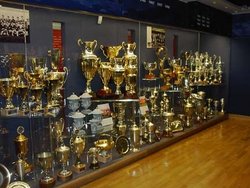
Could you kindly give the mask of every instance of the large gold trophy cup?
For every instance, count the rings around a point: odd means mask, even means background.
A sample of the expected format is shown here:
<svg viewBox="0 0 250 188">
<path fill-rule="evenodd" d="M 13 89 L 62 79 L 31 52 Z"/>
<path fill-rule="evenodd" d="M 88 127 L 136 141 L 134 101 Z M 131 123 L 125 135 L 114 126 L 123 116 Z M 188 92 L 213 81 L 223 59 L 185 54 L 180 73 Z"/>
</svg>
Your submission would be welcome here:
<svg viewBox="0 0 250 188">
<path fill-rule="evenodd" d="M 127 91 L 126 96 L 129 98 L 137 98 L 136 93 L 137 76 L 138 68 L 137 56 L 134 53 L 134 51 L 136 47 L 136 43 L 128 43 L 122 42 L 123 49 L 125 54 L 124 56 L 125 68 L 125 73 L 126 91 Z"/>
<path fill-rule="evenodd" d="M 117 57 L 118 56 L 120 51 L 122 47 L 123 46 L 117 45 L 119 46 L 106 46 L 100 45 L 100 49 L 101 49 L 105 57 L 108 58 L 111 63 L 113 63 L 113 59 Z"/>
<path fill-rule="evenodd" d="M 31 99 L 35 104 L 33 109 L 32 107 L 32 110 L 37 111 L 42 110 L 42 103 L 41 98 L 43 90 L 45 86 L 45 81 L 44 83 L 45 77 L 45 75 L 47 71 L 47 69 L 45 66 L 45 58 L 43 58 L 31 57 L 30 59 L 31 63 L 30 68 L 31 69 L 30 72 L 26 71 L 24 72 L 24 76 L 26 79 L 28 83 L 31 94 Z"/>
<path fill-rule="evenodd" d="M 120 95 L 122 94 L 121 89 L 121 84 L 123 83 L 124 79 L 124 77 L 125 71 L 123 58 L 114 58 L 114 61 L 115 63 L 111 70 L 112 70 L 112 77 L 116 86 L 116 89 L 115 94 L 119 96 Z"/>
<path fill-rule="evenodd" d="M 61 56 L 60 49 L 54 49 L 48 51 L 48 54 L 51 58 L 51 68 L 52 70 L 46 74 L 47 88 L 47 107 L 50 108 L 55 106 L 59 106 L 63 97 L 60 92 L 67 79 L 68 75 L 68 71 L 67 67 L 63 67 L 63 71 L 59 71 L 59 69 L 60 61 L 62 60 Z"/>
<path fill-rule="evenodd" d="M 81 68 L 84 75 L 87 81 L 86 86 L 85 92 L 88 93 L 93 93 L 92 89 L 91 88 L 91 82 L 95 75 L 97 71 L 100 59 L 93 53 L 97 45 L 97 41 L 96 40 L 92 41 L 83 41 L 80 39 L 78 39 L 78 45 L 82 48 L 81 59 Z"/>
<path fill-rule="evenodd" d="M 97 93 L 98 97 L 103 98 L 109 97 L 113 97 L 112 91 L 109 87 L 108 84 L 111 78 L 112 74 L 111 66 L 112 68 L 114 65 L 114 58 L 115 58 L 119 55 L 120 49 L 121 51 L 122 46 L 118 45 L 119 46 L 106 46 L 100 45 L 100 49 L 101 49 L 104 55 L 109 61 L 105 62 L 100 62 L 99 69 L 98 67 L 98 72 L 104 85 L 103 89 L 102 89 Z"/>
<path fill-rule="evenodd" d="M 108 85 L 112 75 L 111 68 L 111 64 L 113 63 L 109 62 L 100 62 L 99 69 L 98 67 L 98 72 L 102 81 L 103 85 L 104 85 L 102 89 L 99 91 L 98 92 L 98 97 L 99 97 L 103 98 L 108 97 L 112 95 L 112 91 L 109 87 Z"/>
</svg>

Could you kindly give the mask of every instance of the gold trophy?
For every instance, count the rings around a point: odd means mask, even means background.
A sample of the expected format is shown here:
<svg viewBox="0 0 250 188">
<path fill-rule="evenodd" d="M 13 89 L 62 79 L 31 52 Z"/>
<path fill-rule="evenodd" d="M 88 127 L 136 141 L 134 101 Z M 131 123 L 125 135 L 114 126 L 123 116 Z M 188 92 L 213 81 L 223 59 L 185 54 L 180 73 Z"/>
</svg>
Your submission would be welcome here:
<svg viewBox="0 0 250 188">
<path fill-rule="evenodd" d="M 45 58 L 41 57 L 42 58 L 36 57 L 31 57 L 30 60 L 31 65 L 30 66 L 30 72 L 26 71 L 24 72 L 24 76 L 27 81 L 28 81 L 30 89 L 31 88 L 40 87 L 44 87 L 44 78 L 47 71 L 47 68 L 45 68 Z"/>
<path fill-rule="evenodd" d="M 42 152 L 38 154 L 37 153 L 37 158 L 40 166 L 42 169 L 43 176 L 40 180 L 39 182 L 40 188 L 52 188 L 55 184 L 56 181 L 54 177 L 51 175 L 53 163 L 53 156 L 51 152 Z"/>
<path fill-rule="evenodd" d="M 133 152 L 136 152 L 140 150 L 140 129 L 137 125 L 136 127 L 136 123 L 135 125 L 134 123 L 130 129 L 130 134 L 131 148 Z"/>
<path fill-rule="evenodd" d="M 135 58 L 137 57 L 134 53 L 134 52 L 136 48 L 136 44 L 135 42 L 133 43 L 128 43 L 122 42 L 122 46 L 125 53 L 125 59 Z"/>
<path fill-rule="evenodd" d="M 91 157 L 92 157 L 92 161 L 91 162 L 89 168 L 95 170 L 95 169 L 99 169 L 100 167 L 98 160 L 98 157 L 100 149 L 96 147 L 91 147 L 88 151 L 88 156 Z"/>
<path fill-rule="evenodd" d="M 10 76 L 16 78 L 18 79 L 16 80 L 22 81 L 23 77 L 25 62 L 25 55 L 20 53 L 11 53 L 7 55 L 9 56 L 10 69 Z"/>
<path fill-rule="evenodd" d="M 71 145 L 71 149 L 73 153 L 74 153 L 76 158 L 74 163 L 73 168 L 77 173 L 78 171 L 78 173 L 83 171 L 84 169 L 85 171 L 85 164 L 82 162 L 81 157 L 84 151 L 85 147 L 85 139 L 84 137 L 79 135 L 79 130 L 76 130 L 74 135 L 71 137 L 70 141 Z"/>
<path fill-rule="evenodd" d="M 27 111 L 28 109 L 28 104 L 27 100 L 28 96 L 28 86 L 29 85 L 25 84 L 22 80 L 21 83 L 18 84 L 16 88 L 17 88 L 17 92 L 21 100 L 20 109 L 22 111 Z"/>
<path fill-rule="evenodd" d="M 127 91 L 126 96 L 129 98 L 137 98 L 136 94 L 137 76 L 138 68 L 137 61 L 137 57 L 135 56 L 130 56 L 132 57 L 127 56 L 127 57 L 125 55 L 125 73 L 126 91 Z"/>
<path fill-rule="evenodd" d="M 13 109 L 14 107 L 13 102 L 12 104 L 12 99 L 15 89 L 15 80 L 12 78 L 1 78 L 0 81 L 0 94 L 4 97 L 6 98 L 6 103 L 4 109 Z"/>
<path fill-rule="evenodd" d="M 194 107 L 192 103 L 188 101 L 187 101 L 185 105 L 184 106 L 184 112 L 187 118 L 186 127 L 192 127 L 193 125 L 192 120 L 194 112 Z"/>
<path fill-rule="evenodd" d="M 123 84 L 124 79 L 124 75 L 125 71 L 123 58 L 114 58 L 114 62 L 115 62 L 114 66 L 111 68 L 112 72 L 112 77 L 116 86 L 116 89 L 115 94 L 119 96 L 120 95 L 122 94 L 120 89 L 122 82 Z"/>
<path fill-rule="evenodd" d="M 96 40 L 92 41 L 84 41 L 84 42 L 80 39 L 78 39 L 78 45 L 82 48 L 81 59 L 81 68 L 87 81 L 86 85 L 86 89 L 85 92 L 87 93 L 91 93 L 93 92 L 91 88 L 91 82 L 95 75 L 97 71 L 100 60 L 100 58 L 96 58 L 98 57 L 93 53 L 97 45 L 97 41 Z"/>
<path fill-rule="evenodd" d="M 51 58 L 51 68 L 53 72 L 58 72 L 60 62 L 61 58 L 61 52 L 59 48 L 55 48 L 53 49 L 48 51 L 48 56 L 52 57 Z"/>
<path fill-rule="evenodd" d="M 60 91 L 63 87 L 63 86 L 67 79 L 68 75 L 68 70 L 65 66 L 63 72 L 52 72 L 52 71 L 47 73 L 46 76 L 46 80 L 48 84 L 47 99 L 47 107 L 49 108 L 51 107 L 60 105 L 60 102 L 62 99 L 63 98 L 60 92 Z"/>
<path fill-rule="evenodd" d="M 62 96 L 60 92 L 67 79 L 68 75 L 68 71 L 67 67 L 63 67 L 63 71 L 59 71 L 59 67 L 61 59 L 62 59 L 61 56 L 60 49 L 54 48 L 56 49 L 50 50 L 48 52 L 48 56 L 52 57 L 51 58 L 51 67 L 52 71 L 51 71 L 46 74 L 47 88 L 47 107 L 50 108 L 55 106 L 59 106 L 63 97 Z"/>
<path fill-rule="evenodd" d="M 31 101 L 34 102 L 34 108 L 33 106 L 32 111 L 37 111 L 42 110 L 42 99 L 43 87 L 41 86 L 37 86 L 35 87 L 31 87 L 30 89 L 31 97 Z"/>
<path fill-rule="evenodd" d="M 65 119 L 61 118 L 58 120 L 54 120 L 51 124 L 51 134 L 53 138 L 55 138 L 56 143 L 56 147 L 59 147 L 60 141 L 60 139 L 63 133 L 64 127 L 64 120 Z"/>
<path fill-rule="evenodd" d="M 18 157 L 19 155 L 19 160 L 22 160 L 24 164 L 24 172 L 27 173 L 31 172 L 32 170 L 32 165 L 30 164 L 26 161 L 26 157 L 28 152 L 28 138 L 23 135 L 24 131 L 24 127 L 22 126 L 18 126 L 17 131 L 18 135 L 19 134 L 15 139 L 14 141 L 15 143 L 16 153 Z"/>
<path fill-rule="evenodd" d="M 99 161 L 103 163 L 105 163 L 112 159 L 112 152 L 108 152 L 114 147 L 114 142 L 112 136 L 107 134 L 101 134 L 97 141 L 94 142 L 96 148 L 99 148 L 98 162 Z"/>
<path fill-rule="evenodd" d="M 69 160 L 70 156 L 70 149 L 69 147 L 64 145 L 62 137 L 60 137 L 60 142 L 61 142 L 60 146 L 55 149 L 57 161 L 61 164 L 62 168 L 57 174 L 57 178 L 62 181 L 66 181 L 71 179 L 73 175 L 72 171 L 67 168 L 67 164 Z"/>
<path fill-rule="evenodd" d="M 122 47 L 123 46 L 117 45 L 119 46 L 106 46 L 100 45 L 100 49 L 101 49 L 105 57 L 108 58 L 111 63 L 113 63 L 113 59 L 117 57 L 118 56 L 120 51 Z"/>
<path fill-rule="evenodd" d="M 165 65 L 165 61 L 166 61 L 168 56 L 167 54 L 167 50 L 165 46 L 159 46 L 161 47 L 157 47 L 156 50 L 156 55 L 158 59 L 159 62 L 158 63 L 159 68 L 160 72 L 160 75 L 162 78 L 163 74 L 162 76 L 163 71 L 165 68 L 164 63 Z"/>
<path fill-rule="evenodd" d="M 102 81 L 103 85 L 104 85 L 102 89 L 97 93 L 98 97 L 103 98 L 109 97 L 112 96 L 112 91 L 109 87 L 108 85 L 112 75 L 111 67 L 112 63 L 110 62 L 100 62 L 99 69 L 98 67 L 98 72 Z"/>
<path fill-rule="evenodd" d="M 126 135 L 127 127 L 125 123 L 125 112 L 126 104 L 121 102 L 115 102 L 117 103 L 113 103 L 115 114 L 116 120 L 117 118 L 117 122 L 116 126 L 118 134 L 121 135 L 125 136 Z"/>
<path fill-rule="evenodd" d="M 155 79 L 155 74 L 152 72 L 155 71 L 157 68 L 157 62 L 145 62 L 143 63 L 145 70 L 147 70 L 149 73 L 145 75 L 145 78 L 148 79 Z"/>
</svg>

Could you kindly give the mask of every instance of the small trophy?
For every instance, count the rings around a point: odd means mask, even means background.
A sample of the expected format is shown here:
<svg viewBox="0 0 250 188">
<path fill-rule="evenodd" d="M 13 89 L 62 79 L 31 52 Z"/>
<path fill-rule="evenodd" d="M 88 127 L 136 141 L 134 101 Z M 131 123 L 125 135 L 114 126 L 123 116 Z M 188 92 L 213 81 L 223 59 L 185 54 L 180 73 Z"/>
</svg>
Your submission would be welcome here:
<svg viewBox="0 0 250 188">
<path fill-rule="evenodd" d="M 52 188 L 55 184 L 56 179 L 51 175 L 52 171 L 53 161 L 53 156 L 51 152 L 42 152 L 38 154 L 37 153 L 37 158 L 40 166 L 42 169 L 42 173 L 43 175 L 39 182 L 40 187 L 43 188 Z"/>
<path fill-rule="evenodd" d="M 27 163 L 26 158 L 28 157 L 26 157 L 28 153 L 28 138 L 23 135 L 24 131 L 24 127 L 22 126 L 18 126 L 17 131 L 18 135 L 19 134 L 15 139 L 14 142 L 15 140 L 16 152 L 18 157 L 19 155 L 19 159 L 23 161 L 24 163 L 24 172 L 27 173 L 31 172 L 33 167 L 32 166 L 31 164 Z"/>
<path fill-rule="evenodd" d="M 144 62 L 144 65 L 143 63 L 145 70 L 147 70 L 149 73 L 145 75 L 145 78 L 148 79 L 155 79 L 155 74 L 152 72 L 155 71 L 157 68 L 157 62 Z"/>
<path fill-rule="evenodd" d="M 99 169 L 100 168 L 98 160 L 99 150 L 99 148 L 95 147 L 91 147 L 88 151 L 88 156 L 92 157 L 92 162 L 90 164 L 89 168 L 95 170 L 95 169 Z"/>
<path fill-rule="evenodd" d="M 140 129 L 137 125 L 136 127 L 136 123 L 135 125 L 134 123 L 130 129 L 130 134 L 131 148 L 133 152 L 136 152 L 140 150 Z"/>
<path fill-rule="evenodd" d="M 103 134 L 101 135 L 100 135 L 99 139 L 94 143 L 96 148 L 99 148 L 98 162 L 99 161 L 103 163 L 107 163 L 106 162 L 112 159 L 112 152 L 108 152 L 114 147 L 114 142 L 111 136 L 107 134 Z"/>
<path fill-rule="evenodd" d="M 84 137 L 79 135 L 79 130 L 76 130 L 74 135 L 71 137 L 70 141 L 71 145 L 71 149 L 72 151 L 75 155 L 75 161 L 73 165 L 73 169 L 78 173 L 83 171 L 84 169 L 85 171 L 85 164 L 82 162 L 81 157 L 84 151 L 85 147 L 85 139 Z"/>
<path fill-rule="evenodd" d="M 60 120 L 55 120 L 55 121 L 51 123 L 51 129 L 52 137 L 55 138 L 56 142 L 56 147 L 58 147 L 60 142 L 60 138 L 62 135 L 64 128 L 64 119 L 62 118 L 58 119 Z"/>
<path fill-rule="evenodd" d="M 67 168 L 67 164 L 69 161 L 70 153 L 70 149 L 69 147 L 64 145 L 62 137 L 60 137 L 61 146 L 60 144 L 60 146 L 56 148 L 55 153 L 56 151 L 56 156 L 58 163 L 60 163 L 62 167 L 62 168 L 57 174 L 57 178 L 62 181 L 66 181 L 71 179 L 73 175 L 72 171 Z"/>
</svg>

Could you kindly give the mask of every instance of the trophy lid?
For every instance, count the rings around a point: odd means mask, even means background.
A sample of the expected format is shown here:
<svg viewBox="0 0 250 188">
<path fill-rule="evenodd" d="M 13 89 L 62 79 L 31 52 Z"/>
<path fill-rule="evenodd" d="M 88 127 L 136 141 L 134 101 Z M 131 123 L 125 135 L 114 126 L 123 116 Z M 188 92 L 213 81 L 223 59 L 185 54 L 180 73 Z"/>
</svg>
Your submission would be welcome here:
<svg viewBox="0 0 250 188">
<path fill-rule="evenodd" d="M 91 98 L 93 96 L 88 93 L 84 93 L 79 97 L 82 98 Z"/>
<path fill-rule="evenodd" d="M 90 114 L 94 114 L 97 115 L 102 114 L 102 111 L 99 109 L 97 108 L 91 112 L 90 113 Z"/>
<path fill-rule="evenodd" d="M 78 119 L 83 118 L 86 116 L 84 114 L 78 111 L 76 112 L 71 116 L 73 119 Z"/>
<path fill-rule="evenodd" d="M 24 127 L 22 126 L 18 126 L 17 131 L 18 135 L 19 134 L 16 138 L 15 141 L 18 142 L 23 142 L 28 140 L 28 138 L 23 135 L 24 129 Z"/>
<path fill-rule="evenodd" d="M 66 98 L 69 100 L 79 100 L 81 98 L 79 97 L 74 93 L 71 93 L 73 94 Z"/>
</svg>

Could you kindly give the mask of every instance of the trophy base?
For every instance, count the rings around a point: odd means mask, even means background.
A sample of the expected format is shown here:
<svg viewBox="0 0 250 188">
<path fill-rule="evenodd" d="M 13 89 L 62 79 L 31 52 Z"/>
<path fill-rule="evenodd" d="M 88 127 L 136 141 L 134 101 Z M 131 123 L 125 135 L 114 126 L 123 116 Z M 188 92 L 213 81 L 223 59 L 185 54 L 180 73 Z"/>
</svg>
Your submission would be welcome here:
<svg viewBox="0 0 250 188">
<path fill-rule="evenodd" d="M 18 109 L 16 108 L 12 108 L 14 109 L 1 109 L 1 112 L 0 112 L 2 116 L 6 116 L 17 115 L 18 111 Z"/>
<path fill-rule="evenodd" d="M 144 76 L 146 77 L 144 78 L 149 79 L 155 79 L 155 75 L 151 74 L 148 74 Z"/>
<path fill-rule="evenodd" d="M 41 179 L 39 182 L 39 187 L 42 188 L 50 188 L 54 187 L 56 181 L 54 177 L 51 177 L 47 179 Z"/>
<path fill-rule="evenodd" d="M 161 86 L 160 90 L 161 88 L 161 91 L 166 91 L 170 89 L 171 87 L 171 85 L 165 85 Z"/>
<path fill-rule="evenodd" d="M 107 162 L 112 160 L 112 155 L 110 154 L 105 155 L 107 156 L 98 155 L 98 161 L 103 163 L 107 163 Z"/>
<path fill-rule="evenodd" d="M 129 99 L 138 99 L 138 97 L 136 93 L 126 93 L 124 98 Z"/>
<path fill-rule="evenodd" d="M 86 169 L 86 165 L 84 164 L 76 164 L 78 165 L 73 165 L 73 168 L 74 172 L 80 173 L 81 172 L 85 170 Z"/>
<path fill-rule="evenodd" d="M 73 175 L 72 171 L 68 171 L 64 172 L 60 171 L 57 175 L 57 179 L 61 181 L 67 181 L 71 179 L 72 179 Z"/>
<path fill-rule="evenodd" d="M 99 163 L 91 163 L 89 167 L 91 169 L 96 170 L 94 169 L 99 169 L 100 168 Z"/>
<path fill-rule="evenodd" d="M 111 92 L 108 92 L 102 89 L 103 90 L 99 90 L 96 94 L 96 97 L 100 99 L 117 99 L 119 96 Z"/>
</svg>

